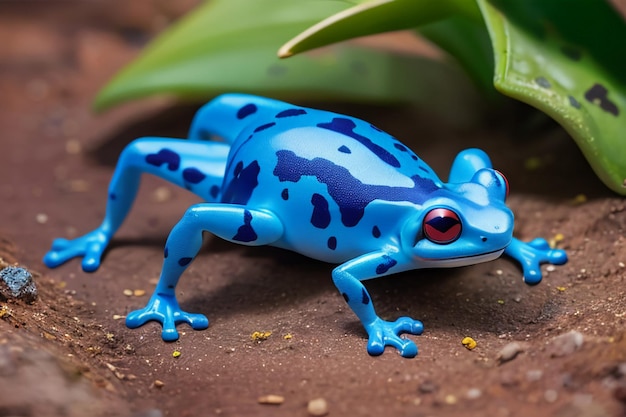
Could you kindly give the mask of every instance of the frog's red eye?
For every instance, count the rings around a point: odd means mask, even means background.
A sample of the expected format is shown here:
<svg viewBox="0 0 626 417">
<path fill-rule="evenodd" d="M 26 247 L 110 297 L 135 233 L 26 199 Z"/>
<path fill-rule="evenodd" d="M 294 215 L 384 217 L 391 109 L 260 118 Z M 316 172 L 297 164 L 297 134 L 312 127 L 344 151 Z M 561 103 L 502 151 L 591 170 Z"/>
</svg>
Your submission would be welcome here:
<svg viewBox="0 0 626 417">
<path fill-rule="evenodd" d="M 427 239 L 437 244 L 447 244 L 451 243 L 459 238 L 461 234 L 462 226 L 461 222 L 457 214 L 452 210 L 444 208 L 437 208 L 430 211 L 425 217 L 423 223 L 423 232 Z"/>
<path fill-rule="evenodd" d="M 509 194 L 509 183 L 507 179 L 504 175 L 503 173 L 498 170 L 495 170 L 496 173 L 499 174 L 502 179 L 503 179 L 505 187 L 505 201 L 508 196 Z"/>
</svg>

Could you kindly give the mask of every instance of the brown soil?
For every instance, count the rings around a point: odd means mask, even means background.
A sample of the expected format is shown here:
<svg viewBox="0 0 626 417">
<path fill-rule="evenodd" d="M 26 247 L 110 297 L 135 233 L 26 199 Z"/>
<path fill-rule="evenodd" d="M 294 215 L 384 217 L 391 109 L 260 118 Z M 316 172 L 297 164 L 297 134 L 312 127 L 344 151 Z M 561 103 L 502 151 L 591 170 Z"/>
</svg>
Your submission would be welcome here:
<svg viewBox="0 0 626 417">
<path fill-rule="evenodd" d="M 570 263 L 547 272 L 540 286 L 524 286 L 518 266 L 506 259 L 456 270 L 416 271 L 366 283 L 382 316 L 389 319 L 406 314 L 423 320 L 426 332 L 415 339 L 421 351 L 416 359 L 404 359 L 391 350 L 379 357 L 367 356 L 365 333 L 331 282 L 329 266 L 278 250 L 240 247 L 212 238 L 179 284 L 179 298 L 186 309 L 205 313 L 212 322 L 208 331 L 192 331 L 180 326 L 181 340 L 165 344 L 155 323 L 130 331 L 119 317 L 145 304 L 160 272 L 163 245 L 170 229 L 195 197 L 152 178 L 146 178 L 135 208 L 110 249 L 99 272 L 84 274 L 77 260 L 50 271 L 40 261 L 55 236 L 75 236 L 97 227 L 103 215 L 107 184 L 120 149 L 133 138 L 146 135 L 184 136 L 194 109 L 156 101 L 127 105 L 99 117 L 90 113 L 90 100 L 107 79 L 137 54 L 145 40 L 195 2 L 190 0 L 173 9 L 164 1 L 106 1 L 24 2 L 0 5 L 0 125 L 4 152 L 0 166 L 0 257 L 34 271 L 41 297 L 34 304 L 2 303 L 0 326 L 0 416 L 264 416 L 306 416 L 309 400 L 325 398 L 330 416 L 451 416 L 455 415 L 596 417 L 624 415 L 626 400 L 626 278 L 626 202 L 599 183 L 569 137 L 552 123 L 527 130 L 527 110 L 515 105 L 516 117 L 461 131 L 453 130 L 422 111 L 356 106 L 331 106 L 369 120 L 406 141 L 440 173 L 445 173 L 458 150 L 473 145 L 485 149 L 512 184 L 510 203 L 517 215 L 516 232 L 520 238 L 564 236 L 559 245 L 569 252 Z M 498 352 L 516 340 L 524 351 L 503 364 Z M 258 398 L 270 394 L 285 397 L 281 405 L 260 404 Z M 252 341 L 254 331 L 272 331 L 267 341 Z M 471 352 L 460 343 L 468 335 L 479 343 Z M 576 337 L 570 331 L 582 333 L 583 346 L 568 351 Z M 127 290 L 144 290 L 146 295 L 124 295 Z"/>
</svg>

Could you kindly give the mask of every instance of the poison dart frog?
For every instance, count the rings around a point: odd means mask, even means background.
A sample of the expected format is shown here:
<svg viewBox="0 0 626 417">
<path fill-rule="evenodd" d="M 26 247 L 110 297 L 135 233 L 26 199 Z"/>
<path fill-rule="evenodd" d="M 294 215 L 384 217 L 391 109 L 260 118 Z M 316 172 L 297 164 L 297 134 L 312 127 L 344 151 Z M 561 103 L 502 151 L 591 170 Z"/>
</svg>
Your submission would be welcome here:
<svg viewBox="0 0 626 417">
<path fill-rule="evenodd" d="M 541 280 L 540 263 L 564 264 L 568 258 L 563 250 L 551 249 L 544 238 L 525 243 L 513 237 L 514 216 L 505 203 L 509 187 L 504 176 L 492 167 L 489 157 L 479 149 L 467 149 L 455 158 L 447 182 L 442 182 L 432 169 L 403 143 L 369 123 L 356 118 L 246 94 L 224 94 L 204 105 L 194 117 L 187 140 L 151 137 L 136 139 L 123 150 L 109 186 L 106 214 L 100 227 L 75 240 L 55 239 L 43 262 L 53 268 L 75 257 L 82 257 L 82 267 L 86 272 L 97 270 L 107 245 L 127 215 L 136 196 L 142 173 L 153 174 L 197 194 L 206 202 L 191 206 L 172 230 L 166 242 L 160 280 L 146 307 L 126 315 L 126 325 L 132 329 L 154 320 L 162 323 L 162 338 L 168 342 L 178 339 L 177 324 L 183 322 L 198 330 L 209 327 L 206 316 L 182 311 L 174 293 L 179 279 L 201 249 L 203 230 L 229 241 L 245 245 L 269 245 L 294 251 L 312 258 L 339 265 L 332 270 L 333 283 L 364 326 L 369 338 L 367 349 L 370 355 L 379 355 L 390 345 L 406 358 L 417 355 L 416 343 L 401 334 L 421 335 L 423 323 L 405 316 L 391 322 L 380 318 L 362 281 L 414 269 L 464 266 L 492 260 L 504 253 L 521 262 L 525 283 L 533 285 Z"/>
</svg>

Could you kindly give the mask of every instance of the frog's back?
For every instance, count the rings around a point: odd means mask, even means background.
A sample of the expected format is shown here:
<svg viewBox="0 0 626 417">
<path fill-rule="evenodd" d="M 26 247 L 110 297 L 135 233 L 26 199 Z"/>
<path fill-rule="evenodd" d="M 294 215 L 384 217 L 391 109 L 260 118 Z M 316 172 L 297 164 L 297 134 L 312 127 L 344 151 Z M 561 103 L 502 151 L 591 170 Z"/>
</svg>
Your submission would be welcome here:
<svg viewBox="0 0 626 417">
<path fill-rule="evenodd" d="M 329 112 L 294 106 L 285 103 L 285 108 L 271 109 L 272 115 L 261 112 L 255 117 L 251 117 L 234 142 L 230 153 L 222 190 L 221 202 L 247 205 L 259 209 L 264 208 L 278 214 L 285 226 L 285 238 L 276 245 L 291 249 L 311 257 L 337 263 L 368 250 L 378 249 L 385 239 L 397 239 L 396 227 L 403 217 L 409 215 L 443 185 L 436 174 L 407 147 L 390 135 L 362 120 Z M 344 239 L 351 241 L 348 246 Z"/>
</svg>

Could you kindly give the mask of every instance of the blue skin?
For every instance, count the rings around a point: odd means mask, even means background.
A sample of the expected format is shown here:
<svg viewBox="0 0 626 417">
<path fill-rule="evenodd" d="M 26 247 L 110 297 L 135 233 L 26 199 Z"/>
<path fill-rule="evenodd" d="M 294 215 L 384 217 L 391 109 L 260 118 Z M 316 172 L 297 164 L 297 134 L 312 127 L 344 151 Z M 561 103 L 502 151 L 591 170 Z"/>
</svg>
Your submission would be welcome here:
<svg viewBox="0 0 626 417">
<path fill-rule="evenodd" d="M 512 237 L 514 216 L 505 203 L 507 184 L 503 176 L 492 168 L 487 154 L 475 148 L 464 151 L 455 158 L 447 183 L 443 183 L 429 167 L 401 142 L 366 122 L 347 116 L 301 107 L 261 97 L 231 93 L 214 99 L 199 110 L 192 124 L 188 140 L 148 137 L 131 142 L 123 151 L 110 184 L 107 210 L 101 226 L 76 240 L 56 239 L 43 261 L 51 268 L 82 255 L 82 268 L 89 272 L 97 269 L 107 245 L 127 215 L 136 196 L 142 173 L 150 173 L 191 191 L 207 202 L 190 207 L 168 236 L 160 280 L 147 306 L 128 315 L 125 323 L 132 329 L 152 320 L 162 323 L 162 338 L 168 342 L 178 339 L 176 325 L 183 322 L 198 330 L 209 327 L 206 316 L 184 312 L 180 308 L 174 291 L 181 275 L 197 255 L 202 243 L 202 231 L 208 231 L 229 241 L 251 246 L 270 245 L 287 249 L 324 261 L 339 264 L 331 273 L 336 286 L 369 333 L 368 353 L 379 356 L 388 345 L 397 348 L 403 357 L 415 357 L 418 349 L 413 341 L 399 336 L 404 333 L 419 335 L 423 330 L 422 322 L 404 316 L 391 323 L 378 317 L 362 281 L 413 269 L 460 266 L 492 260 L 505 253 L 521 262 L 525 283 L 533 285 L 541 281 L 540 263 L 564 264 L 568 258 L 563 250 L 551 249 L 543 238 L 524 243 Z M 220 142 L 209 137 L 222 137 Z"/>
</svg>

